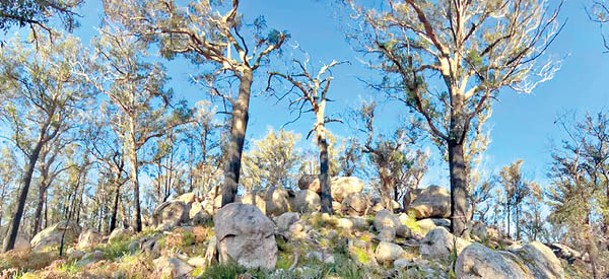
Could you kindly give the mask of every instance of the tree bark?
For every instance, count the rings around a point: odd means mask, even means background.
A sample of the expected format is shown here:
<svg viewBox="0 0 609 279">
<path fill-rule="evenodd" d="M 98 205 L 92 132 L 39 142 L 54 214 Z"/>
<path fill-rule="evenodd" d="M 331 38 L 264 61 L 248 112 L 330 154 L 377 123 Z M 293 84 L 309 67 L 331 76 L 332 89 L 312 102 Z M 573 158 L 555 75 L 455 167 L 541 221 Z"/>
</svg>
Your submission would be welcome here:
<svg viewBox="0 0 609 279">
<path fill-rule="evenodd" d="M 135 219 L 133 224 L 135 232 L 142 232 L 142 220 L 141 216 L 140 197 L 140 191 L 138 175 L 138 161 L 136 151 L 131 151 L 130 158 L 132 164 L 132 168 L 130 170 L 133 186 L 134 196 L 133 205 L 135 213 Z"/>
<path fill-rule="evenodd" d="M 32 236 L 34 236 L 39 232 L 41 228 L 42 214 L 42 210 L 44 205 L 47 186 L 41 186 L 39 190 L 38 197 L 38 201 L 34 216 L 34 225 L 32 231 Z"/>
<path fill-rule="evenodd" d="M 467 229 L 467 181 L 466 164 L 464 156 L 464 146 L 462 141 L 456 141 L 450 140 L 448 143 L 450 177 L 451 189 L 451 232 L 457 236 L 463 236 Z"/>
<path fill-rule="evenodd" d="M 22 183 L 22 187 L 20 192 L 16 210 L 9 224 L 6 236 L 3 243 L 3 247 L 2 251 L 7 252 L 13 249 L 14 247 L 19 228 L 23 214 L 26 201 L 34 171 L 41 150 L 44 144 L 43 140 L 39 140 L 36 145 L 29 157 L 29 161 L 26 168 L 26 172 L 23 177 Z"/>
<path fill-rule="evenodd" d="M 241 74 L 240 78 L 240 87 L 237 102 L 233 104 L 232 117 L 232 122 L 230 132 L 230 139 L 227 151 L 227 160 L 224 173 L 224 186 L 222 190 L 222 207 L 235 201 L 237 193 L 241 166 L 241 160 L 247 128 L 249 117 L 249 108 L 251 88 L 253 77 L 253 73 L 251 69 L 244 69 Z"/>
<path fill-rule="evenodd" d="M 120 193 L 120 183 L 116 182 L 116 187 L 113 208 L 111 215 L 110 225 L 109 232 L 111 232 L 116 228 L 118 211 L 119 207 Z"/>
<path fill-rule="evenodd" d="M 321 212 L 326 213 L 333 214 L 332 202 L 331 191 L 331 183 L 329 173 L 329 163 L 328 148 L 328 144 L 325 138 L 320 137 L 318 141 L 318 145 L 320 150 L 320 173 L 319 177 L 321 190 Z"/>
</svg>

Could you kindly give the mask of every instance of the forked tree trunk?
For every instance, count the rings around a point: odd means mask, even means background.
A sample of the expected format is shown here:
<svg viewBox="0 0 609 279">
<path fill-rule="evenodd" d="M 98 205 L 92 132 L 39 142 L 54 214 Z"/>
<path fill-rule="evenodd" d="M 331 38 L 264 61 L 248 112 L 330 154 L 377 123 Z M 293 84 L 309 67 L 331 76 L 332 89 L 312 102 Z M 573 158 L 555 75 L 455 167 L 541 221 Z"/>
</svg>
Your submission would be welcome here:
<svg viewBox="0 0 609 279">
<path fill-rule="evenodd" d="M 22 187 L 20 192 L 16 210 L 9 224 L 6 236 L 3 243 L 3 247 L 2 251 L 7 252 L 13 249 L 14 247 L 19 228 L 23 214 L 26 201 L 34 171 L 41 150 L 43 145 L 44 145 L 43 141 L 39 141 L 36 145 L 29 157 L 28 165 L 26 167 L 26 171 L 23 177 L 22 182 Z"/>
<path fill-rule="evenodd" d="M 450 177 L 451 189 L 451 232 L 458 237 L 464 235 L 467 229 L 467 181 L 466 164 L 464 156 L 464 146 L 462 142 L 450 140 L 448 143 Z"/>
<path fill-rule="evenodd" d="M 246 69 L 241 73 L 240 82 L 240 86 L 237 101 L 234 105 L 232 112 L 232 122 L 230 132 L 230 139 L 227 151 L 227 162 L 225 166 L 224 176 L 224 186 L 222 190 L 222 207 L 235 201 L 238 189 L 239 178 L 241 165 L 241 160 L 245 138 L 249 117 L 249 108 L 251 88 L 253 77 L 252 69 Z"/>
<path fill-rule="evenodd" d="M 319 177 L 321 190 L 321 209 L 322 213 L 326 213 L 333 214 L 332 202 L 331 191 L 331 184 L 329 172 L 329 163 L 328 148 L 328 144 L 326 139 L 321 136 L 318 140 L 318 145 L 320 153 L 320 173 Z"/>
</svg>

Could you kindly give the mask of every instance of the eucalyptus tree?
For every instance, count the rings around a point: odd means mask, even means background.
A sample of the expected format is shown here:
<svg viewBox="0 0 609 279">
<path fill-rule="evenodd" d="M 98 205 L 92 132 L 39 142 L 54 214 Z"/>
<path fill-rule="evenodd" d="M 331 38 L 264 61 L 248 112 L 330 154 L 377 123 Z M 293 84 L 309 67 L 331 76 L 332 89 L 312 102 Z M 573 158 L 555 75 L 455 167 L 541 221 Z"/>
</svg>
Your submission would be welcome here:
<svg viewBox="0 0 609 279">
<path fill-rule="evenodd" d="M 100 36 L 95 39 L 94 43 L 97 59 L 96 68 L 97 76 L 89 76 L 88 80 L 107 98 L 103 106 L 103 112 L 111 118 L 110 125 L 120 140 L 122 151 L 128 163 L 129 179 L 133 188 L 133 205 L 134 213 L 133 227 L 138 232 L 142 230 L 142 215 L 141 210 L 139 173 L 142 162 L 138 153 L 150 140 L 161 137 L 188 121 L 190 114 L 183 101 L 175 105 L 173 98 L 173 92 L 165 88 L 167 77 L 164 69 L 160 63 L 150 63 L 145 60 L 146 50 L 146 44 L 136 37 L 109 24 L 100 30 Z"/>
<path fill-rule="evenodd" d="M 121 140 L 119 136 L 114 129 L 116 125 L 112 125 L 112 117 L 97 117 L 90 121 L 91 124 L 86 131 L 85 141 L 88 152 L 92 157 L 93 162 L 100 176 L 97 192 L 101 194 L 100 200 L 111 196 L 110 209 L 110 218 L 107 231 L 111 232 L 117 227 L 120 201 L 123 187 L 129 180 L 129 176 Z M 105 219 L 105 216 L 101 218 Z"/>
<path fill-rule="evenodd" d="M 270 192 L 276 188 L 289 188 L 294 185 L 297 178 L 293 176 L 294 169 L 297 168 L 301 158 L 296 151 L 296 144 L 300 138 L 299 134 L 283 130 L 277 131 L 270 129 L 265 137 L 261 139 L 253 141 L 253 148 L 244 154 L 244 163 L 242 177 L 242 185 L 253 193 L 265 189 Z"/>
<path fill-rule="evenodd" d="M 85 0 L 15 0 L 2 0 L 0 3 L 0 30 L 7 32 L 12 26 L 22 27 L 29 26 L 36 35 L 36 27 L 40 27 L 48 31 L 49 35 L 52 34 L 52 30 L 46 25 L 51 17 L 57 17 L 67 29 L 71 31 L 78 23 L 76 19 L 78 16 L 75 11 L 76 7 L 82 4 Z"/>
<path fill-rule="evenodd" d="M 4 217 L 8 215 L 9 211 L 7 208 L 10 207 L 12 200 L 10 194 L 16 189 L 16 185 L 18 182 L 18 177 L 15 176 L 15 173 L 20 173 L 21 171 L 18 166 L 16 154 L 15 156 L 15 150 L 14 150 L 7 146 L 2 146 L 0 153 L 2 157 L 2 161 L 0 161 L 0 232 L 4 231 L 3 225 Z"/>
<path fill-rule="evenodd" d="M 241 160 L 249 117 L 249 109 L 251 90 L 256 71 L 267 61 L 273 52 L 277 52 L 289 36 L 285 33 L 272 29 L 267 32 L 265 18 L 258 18 L 251 23 L 247 23 L 239 12 L 240 0 L 224 1 L 189 1 L 183 6 L 172 0 L 151 1 L 141 0 L 104 0 L 106 14 L 111 18 L 122 23 L 140 37 L 152 43 L 158 43 L 161 53 L 169 58 L 181 55 L 198 65 L 211 65 L 212 71 L 199 75 L 194 75 L 197 82 L 211 85 L 210 92 L 221 97 L 224 103 L 232 108 L 230 134 L 226 151 L 226 158 L 224 184 L 222 196 L 222 206 L 234 202 L 237 193 L 241 166 Z M 231 92 L 233 88 L 219 88 L 214 81 L 237 79 L 238 87 L 236 97 Z M 252 27 L 248 31 L 245 27 Z"/>
<path fill-rule="evenodd" d="M 414 150 L 412 147 L 420 143 L 421 139 L 419 123 L 414 121 L 407 126 L 400 127 L 394 131 L 393 135 L 388 136 L 378 133 L 375 129 L 375 120 L 376 102 L 364 103 L 357 112 L 356 116 L 363 127 L 358 129 L 366 134 L 366 140 L 362 148 L 363 153 L 368 154 L 369 161 L 377 173 L 380 181 L 378 189 L 384 207 L 389 210 L 393 210 L 393 201 L 400 202 L 401 200 L 405 209 L 410 202 L 410 197 L 413 190 L 417 189 L 427 169 L 427 161 L 430 155 L 420 150 Z"/>
<path fill-rule="evenodd" d="M 7 100 L 0 109 L 0 117 L 5 126 L 4 131 L 12 142 L 25 156 L 26 165 L 21 179 L 17 205 L 14 211 L 3 246 L 3 251 L 7 251 L 13 248 L 22 218 L 27 197 L 32 179 L 41 151 L 54 139 L 71 128 L 82 114 L 84 107 L 94 94 L 76 72 L 83 71 L 86 64 L 82 57 L 87 57 L 83 47 L 77 39 L 69 36 L 62 37 L 58 34 L 52 43 L 48 37 L 42 38 L 37 43 L 43 46 L 35 50 L 29 45 L 23 45 L 17 37 L 0 48 L 0 89 Z"/>
<path fill-rule="evenodd" d="M 37 168 L 40 176 L 38 184 L 38 197 L 35 212 L 33 217 L 34 221 L 31 235 L 34 236 L 42 229 L 42 219 L 43 207 L 46 206 L 47 196 L 47 190 L 52 186 L 59 175 L 73 166 L 69 165 L 66 165 L 61 155 L 68 157 L 73 154 L 73 148 L 68 148 L 72 141 L 59 138 L 55 138 L 41 149 L 38 166 Z"/>
<path fill-rule="evenodd" d="M 451 231 L 458 235 L 464 234 L 467 228 L 467 202 L 468 182 L 467 165 L 465 153 L 467 138 L 472 138 L 472 127 L 476 127 L 480 116 L 490 111 L 493 100 L 507 87 L 520 92 L 530 93 L 539 83 L 552 79 L 560 64 L 553 61 L 539 63 L 542 57 L 559 32 L 562 26 L 558 24 L 558 16 L 562 2 L 541 0 L 487 1 L 458 0 L 454 1 L 385 0 L 379 10 L 368 8 L 367 4 L 359 4 L 354 0 L 346 0 L 354 9 L 356 17 L 361 23 L 352 35 L 361 46 L 363 52 L 370 55 L 369 66 L 379 70 L 383 76 L 379 89 L 390 93 L 416 112 L 424 120 L 430 135 L 447 150 L 451 188 Z"/>
<path fill-rule="evenodd" d="M 307 138 L 314 133 L 319 152 L 319 166 L 320 172 L 319 176 L 321 191 L 321 211 L 325 213 L 332 213 L 332 198 L 331 194 L 329 148 L 326 125 L 327 123 L 339 121 L 329 118 L 326 114 L 326 108 L 328 101 L 327 95 L 333 78 L 331 69 L 343 63 L 334 60 L 328 64 L 322 66 L 316 73 L 309 70 L 308 59 L 304 62 L 294 60 L 294 66 L 292 71 L 287 73 L 271 72 L 269 77 L 267 90 L 271 90 L 271 84 L 274 78 L 287 82 L 289 90 L 280 96 L 280 100 L 291 94 L 295 94 L 296 97 L 291 100 L 289 105 L 291 109 L 299 110 L 299 116 L 306 107 L 314 113 L 315 120 L 312 128 L 308 133 Z"/>
<path fill-rule="evenodd" d="M 540 193 L 539 187 L 536 183 L 526 179 L 522 171 L 523 160 L 518 160 L 502 168 L 500 172 L 500 183 L 502 184 L 505 195 L 505 200 L 503 201 L 505 208 L 505 212 L 507 220 L 507 233 L 508 237 L 511 237 L 511 224 L 513 222 L 516 230 L 515 235 L 517 240 L 521 239 L 520 221 L 522 210 L 522 205 L 526 198 L 536 193 Z"/>
</svg>

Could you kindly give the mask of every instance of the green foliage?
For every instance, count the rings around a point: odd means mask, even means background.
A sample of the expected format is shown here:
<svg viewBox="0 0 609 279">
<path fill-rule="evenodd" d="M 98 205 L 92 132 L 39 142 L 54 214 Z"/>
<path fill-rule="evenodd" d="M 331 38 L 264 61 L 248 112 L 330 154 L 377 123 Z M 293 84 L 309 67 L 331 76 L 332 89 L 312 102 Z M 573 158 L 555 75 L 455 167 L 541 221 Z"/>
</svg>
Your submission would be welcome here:
<svg viewBox="0 0 609 279">
<path fill-rule="evenodd" d="M 130 253 L 129 247 L 131 240 L 127 238 L 126 239 L 122 239 L 105 244 L 98 247 L 98 250 L 102 251 L 104 258 L 108 260 L 113 260 L 124 256 Z"/>
<path fill-rule="evenodd" d="M 254 147 L 248 152 L 244 154 L 242 173 L 243 171 L 241 182 L 249 191 L 259 191 L 273 186 L 278 187 L 294 188 L 296 179 L 294 170 L 301 159 L 296 152 L 296 142 L 300 139 L 300 135 L 283 130 L 276 132 L 270 129 L 265 137 L 259 140 L 254 140 Z"/>
<path fill-rule="evenodd" d="M 212 265 L 206 269 L 204 273 L 197 278 L 204 279 L 235 279 L 239 275 L 244 273 L 248 270 L 236 264 L 226 264 L 222 265 L 218 264 L 219 265 Z"/>
</svg>

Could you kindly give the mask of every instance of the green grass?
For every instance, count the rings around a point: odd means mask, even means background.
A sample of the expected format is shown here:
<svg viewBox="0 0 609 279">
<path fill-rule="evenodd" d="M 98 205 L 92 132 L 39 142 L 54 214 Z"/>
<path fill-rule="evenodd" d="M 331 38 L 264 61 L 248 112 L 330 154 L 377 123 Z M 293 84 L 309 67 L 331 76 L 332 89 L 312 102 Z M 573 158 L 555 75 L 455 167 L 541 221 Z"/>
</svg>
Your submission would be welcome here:
<svg viewBox="0 0 609 279">
<path fill-rule="evenodd" d="M 81 267 L 75 265 L 75 261 L 71 261 L 63 264 L 58 267 L 58 271 L 65 274 L 74 275 L 81 271 Z"/>
<path fill-rule="evenodd" d="M 413 214 L 407 214 L 407 216 L 406 220 L 401 223 L 406 226 L 414 233 L 418 233 L 422 234 L 423 232 L 422 228 L 419 225 L 416 221 L 417 221 Z"/>
</svg>

